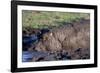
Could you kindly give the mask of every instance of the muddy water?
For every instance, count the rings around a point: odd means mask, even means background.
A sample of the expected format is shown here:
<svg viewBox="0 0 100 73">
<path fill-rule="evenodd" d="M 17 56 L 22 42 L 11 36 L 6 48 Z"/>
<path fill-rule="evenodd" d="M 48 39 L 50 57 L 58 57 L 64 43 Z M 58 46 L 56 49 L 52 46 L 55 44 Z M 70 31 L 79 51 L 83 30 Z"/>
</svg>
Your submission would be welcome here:
<svg viewBox="0 0 100 73">
<path fill-rule="evenodd" d="M 44 57 L 48 55 L 48 53 L 43 52 L 31 51 L 33 52 L 27 51 L 23 51 L 22 56 L 23 59 L 21 60 L 24 62 L 28 62 L 32 60 L 32 58 L 37 58 L 41 56 L 42 57 Z"/>
<path fill-rule="evenodd" d="M 23 51 L 22 56 L 22 62 L 31 62 L 44 61 L 50 61 L 63 60 L 67 60 L 71 59 L 71 57 L 67 55 L 69 54 L 66 52 L 46 52 L 32 51 Z"/>
</svg>

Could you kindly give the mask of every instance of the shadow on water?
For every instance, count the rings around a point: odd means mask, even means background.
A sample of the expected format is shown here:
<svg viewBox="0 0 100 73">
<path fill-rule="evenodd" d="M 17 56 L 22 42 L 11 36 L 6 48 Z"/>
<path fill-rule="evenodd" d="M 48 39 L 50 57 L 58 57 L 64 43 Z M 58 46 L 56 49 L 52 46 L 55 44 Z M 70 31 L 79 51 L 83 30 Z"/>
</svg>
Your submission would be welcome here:
<svg viewBox="0 0 100 73">
<path fill-rule="evenodd" d="M 45 52 L 33 51 L 31 52 L 27 51 L 23 51 L 23 53 L 22 57 L 23 55 L 22 59 L 23 57 L 22 61 L 25 62 L 39 61 L 48 61 L 61 60 L 67 60 L 72 58 L 67 54 L 69 53 L 65 52 Z"/>
<path fill-rule="evenodd" d="M 50 31 L 50 30 L 45 28 L 45 29 L 38 30 L 38 32 L 34 31 L 36 30 L 33 31 L 37 33 L 32 33 L 30 34 L 25 31 L 23 31 L 23 51 L 27 51 L 27 49 L 33 45 L 35 48 L 35 44 L 37 44 L 40 40 L 41 38 L 42 40 L 43 34 L 44 34 Z"/>
<path fill-rule="evenodd" d="M 28 61 L 32 60 L 33 56 L 35 58 L 41 57 L 44 57 L 48 55 L 49 54 L 45 52 L 41 52 L 33 51 L 31 52 L 27 51 L 23 51 L 22 56 L 23 56 L 22 59 L 23 57 L 22 61 L 25 62 L 30 62 Z"/>
</svg>

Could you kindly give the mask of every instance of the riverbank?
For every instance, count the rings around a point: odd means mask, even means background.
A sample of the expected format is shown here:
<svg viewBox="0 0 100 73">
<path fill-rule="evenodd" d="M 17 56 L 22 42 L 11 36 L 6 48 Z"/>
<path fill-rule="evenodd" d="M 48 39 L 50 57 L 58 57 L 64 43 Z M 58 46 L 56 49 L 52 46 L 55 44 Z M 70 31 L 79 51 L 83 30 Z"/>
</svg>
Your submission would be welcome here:
<svg viewBox="0 0 100 73">
<path fill-rule="evenodd" d="M 23 31 L 23 62 L 30 62 L 45 61 L 62 60 L 70 60 L 85 59 L 89 59 L 90 57 L 90 43 L 89 38 L 90 40 L 89 31 L 90 33 L 89 28 L 90 28 L 89 25 L 90 24 L 89 20 L 83 20 L 79 22 L 76 22 L 68 24 L 67 23 L 64 25 L 60 27 L 56 27 L 49 29 L 31 29 L 27 28 L 29 29 Z"/>
</svg>

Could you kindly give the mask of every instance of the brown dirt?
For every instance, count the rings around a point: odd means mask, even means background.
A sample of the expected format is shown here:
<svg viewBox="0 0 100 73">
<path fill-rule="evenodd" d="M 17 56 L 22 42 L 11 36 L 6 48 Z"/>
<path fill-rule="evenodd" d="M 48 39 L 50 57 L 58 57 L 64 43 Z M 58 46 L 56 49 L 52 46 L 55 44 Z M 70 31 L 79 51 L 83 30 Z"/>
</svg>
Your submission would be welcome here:
<svg viewBox="0 0 100 73">
<path fill-rule="evenodd" d="M 65 25 L 61 27 L 57 28 L 55 28 L 51 29 L 51 32 L 49 32 L 43 35 L 43 39 L 37 44 L 36 49 L 37 50 L 40 49 L 38 50 L 42 49 L 41 50 L 43 49 L 44 52 L 44 50 L 47 51 L 59 51 L 63 49 L 66 50 L 70 51 L 78 48 L 84 48 L 82 49 L 86 48 L 90 48 L 90 30 L 89 19 L 88 21 L 86 20 L 87 21 L 83 20 L 85 21 L 81 23 L 82 22 L 76 22 L 71 25 L 73 26 L 69 25 L 71 26 Z M 40 44 L 41 42 L 41 46 Z M 37 48 L 38 46 L 38 49 Z"/>
</svg>

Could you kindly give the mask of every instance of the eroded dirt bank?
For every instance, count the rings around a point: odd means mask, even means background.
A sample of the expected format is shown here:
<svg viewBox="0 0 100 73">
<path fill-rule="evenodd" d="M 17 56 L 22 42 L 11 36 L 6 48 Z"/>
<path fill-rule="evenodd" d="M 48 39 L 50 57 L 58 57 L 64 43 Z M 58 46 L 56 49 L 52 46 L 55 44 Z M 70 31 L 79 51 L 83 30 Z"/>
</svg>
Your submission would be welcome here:
<svg viewBox="0 0 100 73">
<path fill-rule="evenodd" d="M 27 60 L 30 61 L 42 61 L 59 60 L 70 60 L 74 59 L 72 60 L 79 59 L 89 59 L 90 57 L 90 24 L 89 20 L 81 20 L 80 22 L 66 23 L 62 26 L 60 27 L 55 27 L 47 29 L 32 29 L 28 28 L 24 30 L 23 31 L 23 56 L 26 51 L 30 53 L 28 54 L 31 54 L 31 57 Z"/>
</svg>

